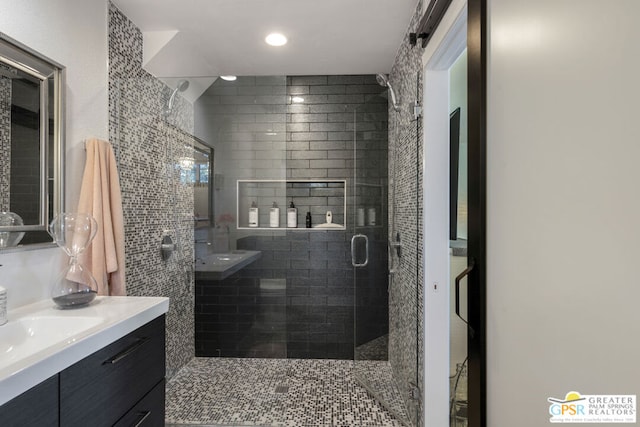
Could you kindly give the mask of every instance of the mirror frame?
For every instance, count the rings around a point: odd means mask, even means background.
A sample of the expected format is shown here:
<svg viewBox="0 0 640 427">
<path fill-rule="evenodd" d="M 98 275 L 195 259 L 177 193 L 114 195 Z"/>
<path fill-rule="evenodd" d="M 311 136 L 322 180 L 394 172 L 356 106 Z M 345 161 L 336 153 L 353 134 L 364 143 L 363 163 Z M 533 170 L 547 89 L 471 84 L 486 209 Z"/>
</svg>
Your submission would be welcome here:
<svg viewBox="0 0 640 427">
<path fill-rule="evenodd" d="M 64 204 L 64 146 L 65 76 L 66 72 L 65 67 L 4 34 L 0 31 L 0 61 L 40 80 L 40 169 L 41 173 L 40 186 L 40 217 L 39 224 L 30 224 L 22 226 L 0 226 L 0 231 L 47 231 L 50 213 L 54 216 L 62 212 Z M 26 244 L 0 249 L 1 252 L 19 250 L 34 249 L 44 246 L 55 245 L 53 241 L 41 243 Z M 49 112 L 49 102 L 51 92 L 53 100 L 53 132 L 50 138 Z M 49 208 L 49 188 L 48 181 L 53 178 L 52 213 Z M 49 164 L 50 156 L 53 160 L 51 172 Z M 53 142 L 51 151 L 49 147 L 49 142 Z"/>
</svg>

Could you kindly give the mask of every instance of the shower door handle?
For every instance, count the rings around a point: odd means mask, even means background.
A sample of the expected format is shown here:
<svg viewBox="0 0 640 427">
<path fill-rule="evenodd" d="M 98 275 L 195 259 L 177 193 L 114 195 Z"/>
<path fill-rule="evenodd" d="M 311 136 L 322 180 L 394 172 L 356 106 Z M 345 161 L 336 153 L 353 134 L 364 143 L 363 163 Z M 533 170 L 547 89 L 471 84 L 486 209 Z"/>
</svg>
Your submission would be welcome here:
<svg viewBox="0 0 640 427">
<path fill-rule="evenodd" d="M 353 267 L 359 268 L 366 267 L 368 263 L 369 257 L 369 247 L 368 236 L 361 234 L 357 234 L 352 237 L 351 242 L 351 260 Z M 365 259 L 363 263 L 357 263 L 355 251 L 355 241 L 360 238 L 364 239 L 365 243 Z"/>
<path fill-rule="evenodd" d="M 463 278 L 469 275 L 475 266 L 474 258 L 470 258 L 468 267 L 458 275 L 455 279 L 455 311 L 457 316 L 467 325 L 469 333 L 473 338 L 475 332 L 467 320 L 462 317 L 460 313 L 460 283 Z"/>
</svg>

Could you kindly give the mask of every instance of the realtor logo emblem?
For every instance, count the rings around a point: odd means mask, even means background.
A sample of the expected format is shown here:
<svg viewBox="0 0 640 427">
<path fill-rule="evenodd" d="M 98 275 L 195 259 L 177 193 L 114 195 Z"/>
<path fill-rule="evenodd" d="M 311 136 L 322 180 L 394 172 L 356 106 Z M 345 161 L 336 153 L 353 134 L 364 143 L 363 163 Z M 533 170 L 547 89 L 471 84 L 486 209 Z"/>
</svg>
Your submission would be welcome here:
<svg viewBox="0 0 640 427">
<path fill-rule="evenodd" d="M 564 399 L 551 397 L 547 399 L 550 402 L 549 413 L 551 415 L 550 422 L 555 423 L 636 423 L 636 395 L 582 395 L 578 392 L 574 391 L 570 391 L 565 395 Z"/>
</svg>

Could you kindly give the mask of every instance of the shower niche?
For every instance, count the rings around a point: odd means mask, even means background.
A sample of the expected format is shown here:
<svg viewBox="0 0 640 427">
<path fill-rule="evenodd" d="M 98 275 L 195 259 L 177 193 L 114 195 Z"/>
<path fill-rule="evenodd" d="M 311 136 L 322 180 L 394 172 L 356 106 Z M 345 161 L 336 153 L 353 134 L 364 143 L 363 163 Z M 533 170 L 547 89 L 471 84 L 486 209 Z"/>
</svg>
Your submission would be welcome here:
<svg viewBox="0 0 640 427">
<path fill-rule="evenodd" d="M 237 180 L 236 208 L 237 228 L 247 230 L 273 230 L 280 229 L 308 231 L 346 230 L 346 211 L 347 191 L 346 180 Z M 287 209 L 292 201 L 296 209 L 297 227 L 287 227 Z M 250 218 L 250 209 L 257 209 L 257 225 L 250 226 L 250 221 L 255 225 L 255 219 Z M 277 213 L 278 219 L 274 224 L 270 215 L 275 204 L 278 209 Z M 310 216 L 310 228 L 308 225 Z"/>
</svg>

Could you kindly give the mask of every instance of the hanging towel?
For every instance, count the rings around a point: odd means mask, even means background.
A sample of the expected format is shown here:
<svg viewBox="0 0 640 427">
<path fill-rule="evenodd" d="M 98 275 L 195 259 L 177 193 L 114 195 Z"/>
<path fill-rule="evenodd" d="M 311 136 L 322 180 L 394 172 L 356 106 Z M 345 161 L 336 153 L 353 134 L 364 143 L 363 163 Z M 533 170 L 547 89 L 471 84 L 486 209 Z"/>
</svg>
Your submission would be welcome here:
<svg viewBox="0 0 640 427">
<path fill-rule="evenodd" d="M 96 220 L 98 225 L 98 231 L 90 246 L 81 256 L 81 261 L 92 273 L 98 283 L 98 295 L 126 295 L 125 282 L 124 222 L 120 187 L 116 162 L 112 147 L 108 142 L 96 139 L 90 139 L 85 142 L 86 154 L 86 163 L 81 188 L 78 206 L 78 212 L 91 214 Z"/>
</svg>

